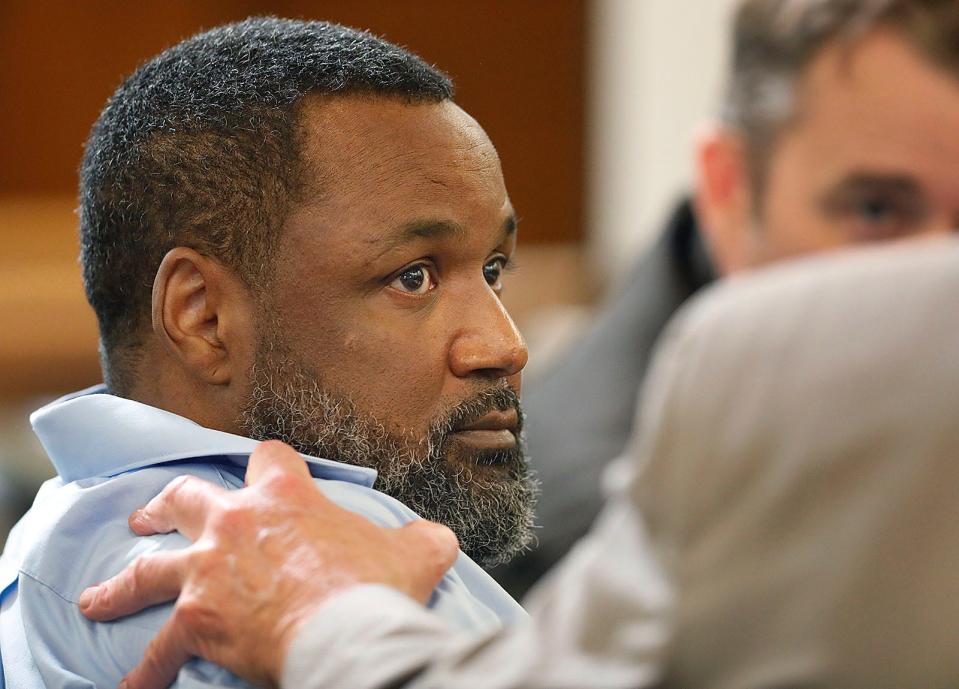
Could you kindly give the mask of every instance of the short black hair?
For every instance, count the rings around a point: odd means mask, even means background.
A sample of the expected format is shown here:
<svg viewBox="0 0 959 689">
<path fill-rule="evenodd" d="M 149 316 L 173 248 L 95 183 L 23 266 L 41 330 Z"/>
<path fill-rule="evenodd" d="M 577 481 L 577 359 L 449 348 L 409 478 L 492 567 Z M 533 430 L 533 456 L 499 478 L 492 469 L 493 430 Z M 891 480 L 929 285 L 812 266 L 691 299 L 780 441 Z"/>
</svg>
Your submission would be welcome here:
<svg viewBox="0 0 959 689">
<path fill-rule="evenodd" d="M 173 46 L 140 67 L 118 87 L 94 125 L 85 150 L 80 173 L 80 246 L 85 291 L 98 319 L 104 375 L 111 390 L 121 395 L 150 313 L 153 280 L 163 256 L 175 246 L 189 246 L 230 266 L 251 288 L 262 284 L 272 272 L 271 254 L 290 209 L 303 189 L 302 135 L 300 131 L 300 106 L 306 95 L 370 94 L 418 102 L 439 102 L 453 97 L 452 83 L 447 76 L 408 51 L 364 31 L 326 22 L 257 17 L 204 32 Z"/>
</svg>

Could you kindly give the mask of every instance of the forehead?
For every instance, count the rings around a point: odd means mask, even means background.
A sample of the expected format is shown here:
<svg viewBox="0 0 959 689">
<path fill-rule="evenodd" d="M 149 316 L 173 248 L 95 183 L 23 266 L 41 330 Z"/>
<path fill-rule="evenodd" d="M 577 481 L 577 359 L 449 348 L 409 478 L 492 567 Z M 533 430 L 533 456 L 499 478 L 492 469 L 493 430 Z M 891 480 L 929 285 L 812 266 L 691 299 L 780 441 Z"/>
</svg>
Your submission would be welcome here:
<svg viewBox="0 0 959 689">
<path fill-rule="evenodd" d="M 801 81 L 796 121 L 784 131 L 783 142 L 801 139 L 816 167 L 826 172 L 832 167 L 841 168 L 859 167 L 913 175 L 937 183 L 953 179 L 959 156 L 959 76 L 942 70 L 927 60 L 907 41 L 892 30 L 874 30 L 851 45 L 828 45 L 810 65 Z"/>
<path fill-rule="evenodd" d="M 512 218 L 512 208 L 504 184 L 498 157 L 486 134 L 472 118 L 452 102 L 410 104 L 391 99 L 349 96 L 308 102 L 302 117 L 306 186 L 304 197 L 290 212 L 281 238 L 277 260 L 278 275 L 296 276 L 305 270 L 327 274 L 344 270 L 351 280 L 363 281 L 365 273 L 375 269 L 374 261 L 414 227 L 425 225 L 463 228 L 462 236 L 456 245 L 469 254 L 486 254 L 502 241 L 504 225 Z"/>
<path fill-rule="evenodd" d="M 451 101 L 409 104 L 395 99 L 359 96 L 348 96 L 329 99 L 314 99 L 306 104 L 302 118 L 305 157 L 313 189 L 308 191 L 307 204 L 321 205 L 331 213 L 344 206 L 388 216 L 433 206 L 447 210 L 468 201 L 501 205 L 507 200 L 499 160 L 491 141 L 476 121 Z"/>
<path fill-rule="evenodd" d="M 497 154 L 485 133 L 472 118 L 452 102 L 408 104 L 394 99 L 350 96 L 307 102 L 302 118 L 307 185 L 305 197 L 289 214 L 281 242 L 281 264 L 288 264 L 294 272 L 308 265 L 315 270 L 330 270 L 334 266 L 354 266 L 356 273 L 416 224 L 441 224 L 464 229 L 463 246 L 488 253 L 490 238 L 502 235 L 503 223 L 513 215 Z"/>
</svg>

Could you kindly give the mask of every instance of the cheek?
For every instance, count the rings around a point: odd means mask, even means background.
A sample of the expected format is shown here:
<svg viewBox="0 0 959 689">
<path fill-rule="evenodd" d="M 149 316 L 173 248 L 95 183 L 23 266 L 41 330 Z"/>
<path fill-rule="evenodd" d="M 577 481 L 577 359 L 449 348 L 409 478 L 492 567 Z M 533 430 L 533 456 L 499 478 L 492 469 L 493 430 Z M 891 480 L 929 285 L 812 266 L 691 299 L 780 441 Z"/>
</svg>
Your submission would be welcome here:
<svg viewBox="0 0 959 689">
<path fill-rule="evenodd" d="M 337 330 L 323 356 L 327 363 L 323 378 L 330 387 L 353 400 L 360 411 L 371 413 L 393 431 L 412 430 L 419 433 L 426 429 L 437 412 L 438 401 L 442 396 L 448 370 L 443 339 L 415 328 L 399 327 L 380 318 L 376 323 L 354 323 Z"/>
<path fill-rule="evenodd" d="M 421 315 L 388 307 L 383 301 L 350 296 L 334 298 L 312 294 L 309 290 L 302 290 L 287 302 L 282 313 L 283 325 L 298 358 L 317 373 L 325 389 L 352 401 L 359 412 L 373 415 L 395 433 L 410 429 L 420 435 L 441 409 L 449 374 L 444 331 L 436 315 Z"/>
<path fill-rule="evenodd" d="M 822 169 L 815 165 L 809 166 L 801 152 L 787 147 L 774 158 L 768 174 L 764 200 L 756 234 L 765 260 L 771 260 L 810 253 L 831 248 L 837 244 L 838 228 L 834 227 L 824 215 L 818 200 L 822 181 L 816 170 Z"/>
</svg>

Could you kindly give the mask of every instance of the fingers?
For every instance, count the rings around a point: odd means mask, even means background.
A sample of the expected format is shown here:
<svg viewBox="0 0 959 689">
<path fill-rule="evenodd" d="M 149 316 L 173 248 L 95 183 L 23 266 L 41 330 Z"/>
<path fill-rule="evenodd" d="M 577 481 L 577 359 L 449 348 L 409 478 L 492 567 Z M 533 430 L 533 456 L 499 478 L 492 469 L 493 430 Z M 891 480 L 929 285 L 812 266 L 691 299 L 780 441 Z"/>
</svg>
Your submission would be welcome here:
<svg viewBox="0 0 959 689">
<path fill-rule="evenodd" d="M 121 682 L 120 689 L 165 689 L 173 683 L 181 667 L 193 657 L 194 653 L 182 625 L 178 621 L 176 615 L 166 622 L 158 634 L 147 647 L 142 660 Z"/>
<path fill-rule="evenodd" d="M 208 515 L 219 499 L 227 494 L 226 490 L 192 476 L 181 476 L 172 481 L 143 508 L 130 515 L 129 524 L 132 530 L 141 536 L 178 531 L 195 542 L 200 535 Z M 309 482 L 311 478 L 305 462 L 295 450 L 278 441 L 267 441 L 258 445 L 250 457 L 246 478 L 248 486 L 277 479 L 282 484 L 290 480 Z"/>
<path fill-rule="evenodd" d="M 175 599 L 180 591 L 184 580 L 188 551 L 160 552 L 139 557 L 118 574 L 100 585 L 88 588 L 80 595 L 79 608 L 87 618 L 97 621 L 106 621 L 137 612 L 148 607 Z"/>
<path fill-rule="evenodd" d="M 143 508 L 133 513 L 129 520 L 130 527 L 136 534 L 141 536 L 178 531 L 195 542 L 202 531 L 209 511 L 221 498 L 228 494 L 226 490 L 193 476 L 180 476 L 172 481 Z"/>
<path fill-rule="evenodd" d="M 425 602 L 448 569 L 453 565 L 459 554 L 459 546 L 457 538 L 450 529 L 442 525 L 425 520 L 417 520 L 406 525 L 397 531 L 397 537 L 400 541 L 403 552 L 407 554 L 412 582 L 412 588 L 408 593 L 421 602 Z"/>
<path fill-rule="evenodd" d="M 279 441 L 265 441 L 257 446 L 250 457 L 247 469 L 246 480 L 246 485 L 255 485 L 265 481 L 277 474 L 288 474 L 310 480 L 310 474 L 305 462 L 297 452 L 287 445 Z"/>
</svg>

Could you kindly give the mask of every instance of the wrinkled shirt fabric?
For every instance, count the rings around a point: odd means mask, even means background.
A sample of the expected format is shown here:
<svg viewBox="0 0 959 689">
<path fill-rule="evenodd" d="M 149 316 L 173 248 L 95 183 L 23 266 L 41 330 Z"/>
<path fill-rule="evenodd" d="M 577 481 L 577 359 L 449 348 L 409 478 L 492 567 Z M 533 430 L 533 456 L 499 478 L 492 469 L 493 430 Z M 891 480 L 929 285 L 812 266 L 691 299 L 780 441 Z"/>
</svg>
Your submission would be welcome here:
<svg viewBox="0 0 959 689">
<path fill-rule="evenodd" d="M 12 531 L 0 561 L 0 686 L 16 689 L 116 688 L 121 678 L 139 662 L 147 645 L 169 616 L 173 605 L 160 605 L 111 623 L 93 623 L 82 616 L 76 603 L 83 589 L 113 576 L 141 554 L 185 548 L 190 543 L 177 533 L 137 538 L 127 526 L 128 514 L 150 501 L 172 478 L 189 473 L 227 489 L 241 489 L 248 457 L 258 443 L 248 438 L 208 429 L 178 415 L 105 393 L 101 386 L 57 400 L 31 415 L 31 423 L 59 475 L 42 486 L 31 509 Z M 525 612 L 476 564 L 462 553 L 434 592 L 428 607 L 443 623 L 468 635 L 484 634 L 526 618 Z M 403 504 L 373 489 L 376 471 L 320 458 L 304 457 L 318 487 L 333 501 L 381 526 L 397 527 L 419 517 Z M 180 689 L 248 685 L 227 670 L 196 659 L 183 668 L 175 685 Z"/>
</svg>

